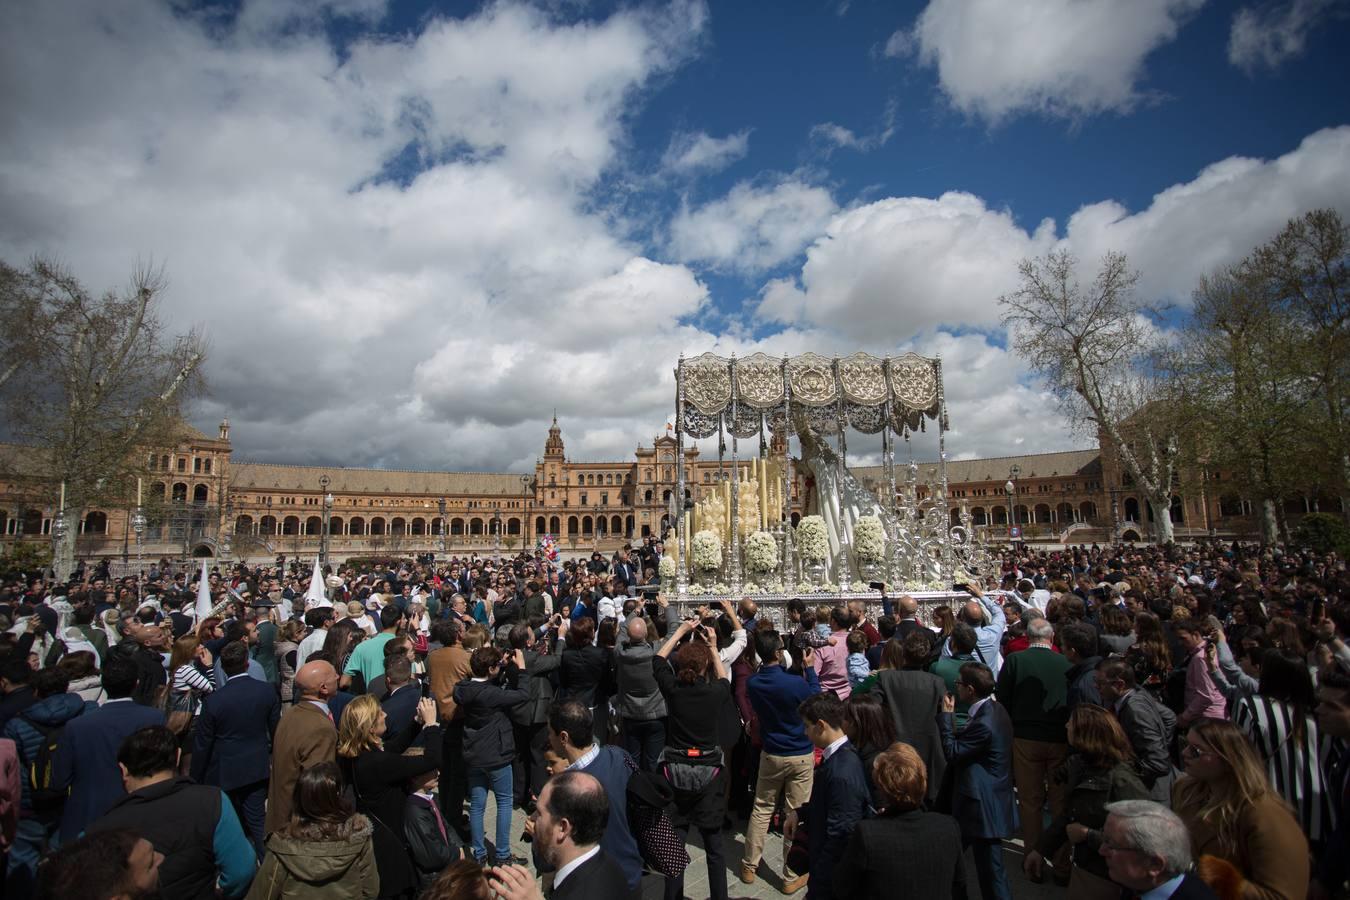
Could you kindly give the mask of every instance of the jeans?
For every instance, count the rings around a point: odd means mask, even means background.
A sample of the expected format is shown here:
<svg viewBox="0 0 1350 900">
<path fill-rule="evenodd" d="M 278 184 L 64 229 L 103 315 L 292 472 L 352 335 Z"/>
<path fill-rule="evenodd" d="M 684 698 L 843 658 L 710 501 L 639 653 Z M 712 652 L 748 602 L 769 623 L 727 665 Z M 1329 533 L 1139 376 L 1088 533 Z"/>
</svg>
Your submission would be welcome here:
<svg viewBox="0 0 1350 900">
<path fill-rule="evenodd" d="M 19 818 L 14 841 L 10 849 L 6 866 L 5 897 L 25 900 L 32 895 L 38 863 L 49 848 L 49 842 L 55 843 L 56 829 L 32 818 Z"/>
<path fill-rule="evenodd" d="M 708 830 L 699 828 L 705 850 L 708 873 L 708 887 L 710 900 L 728 900 L 727 874 L 722 847 L 722 833 L 720 828 Z M 681 900 L 684 896 L 684 870 L 679 876 L 666 876 L 664 887 L 664 900 Z M 676 829 L 681 845 L 687 844 L 688 827 Z"/>
<path fill-rule="evenodd" d="M 660 719 L 639 720 L 635 719 L 623 719 L 623 734 L 624 748 L 644 771 L 657 771 L 661 754 L 665 744 L 666 730 L 664 721 Z"/>
<path fill-rule="evenodd" d="M 487 856 L 484 840 L 484 822 L 488 791 L 492 790 L 496 803 L 497 815 L 496 820 L 495 855 L 498 860 L 511 857 L 510 838 L 512 811 L 512 765 L 508 763 L 495 769 L 472 768 L 467 772 L 470 800 L 470 845 L 474 856 L 481 864 L 486 862 Z"/>
<path fill-rule="evenodd" d="M 260 861 L 264 853 L 265 830 L 265 804 L 269 784 L 267 780 L 234 788 L 225 792 L 229 798 L 247 838 L 253 845 L 257 856 Z"/>
<path fill-rule="evenodd" d="M 785 793 L 785 806 L 788 811 L 798 809 L 806 803 L 812 790 L 814 758 L 813 754 L 797 756 L 781 756 L 765 753 L 761 755 L 758 777 L 756 781 L 754 805 L 746 831 L 743 865 L 752 869 L 758 866 L 762 856 L 764 844 L 771 818 L 780 792 Z M 784 868 L 783 880 L 792 880 L 797 874 Z"/>
<path fill-rule="evenodd" d="M 963 838 L 963 847 L 971 847 L 976 869 L 977 878 L 983 900 L 1012 900 L 1012 894 L 1003 863 L 1002 839 Z"/>
</svg>

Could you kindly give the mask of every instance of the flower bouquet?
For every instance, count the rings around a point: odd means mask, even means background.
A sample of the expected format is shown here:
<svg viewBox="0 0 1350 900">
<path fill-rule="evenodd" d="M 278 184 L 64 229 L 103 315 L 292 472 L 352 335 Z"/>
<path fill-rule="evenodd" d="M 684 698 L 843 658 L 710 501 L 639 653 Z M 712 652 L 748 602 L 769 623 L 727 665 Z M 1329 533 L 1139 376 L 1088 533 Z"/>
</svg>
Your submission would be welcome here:
<svg viewBox="0 0 1350 900">
<path fill-rule="evenodd" d="M 722 543 L 718 534 L 711 530 L 700 530 L 694 535 L 690 552 L 690 560 L 693 568 L 700 578 L 707 580 L 722 567 Z"/>
<path fill-rule="evenodd" d="M 772 535 L 764 531 L 755 531 L 746 539 L 744 554 L 746 571 L 755 575 L 762 575 L 776 571 L 779 561 L 779 554 L 777 542 Z"/>
<path fill-rule="evenodd" d="M 828 529 L 822 517 L 813 515 L 802 518 L 796 530 L 796 544 L 799 555 L 804 561 L 822 562 L 829 557 Z"/>
<path fill-rule="evenodd" d="M 674 583 L 677 575 L 677 569 L 675 559 L 672 555 L 662 555 L 658 565 L 658 574 L 663 584 L 668 591 Z"/>
<path fill-rule="evenodd" d="M 885 540 L 883 527 L 880 518 L 869 515 L 860 517 L 856 522 L 853 533 L 853 550 L 859 561 L 870 563 L 877 563 L 884 558 L 885 548 Z"/>
</svg>

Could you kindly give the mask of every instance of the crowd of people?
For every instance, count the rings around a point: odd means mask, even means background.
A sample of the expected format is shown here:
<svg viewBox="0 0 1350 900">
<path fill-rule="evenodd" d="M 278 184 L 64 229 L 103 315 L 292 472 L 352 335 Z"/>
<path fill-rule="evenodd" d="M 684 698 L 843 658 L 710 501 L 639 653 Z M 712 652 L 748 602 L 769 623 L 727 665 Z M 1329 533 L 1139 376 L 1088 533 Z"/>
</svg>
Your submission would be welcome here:
<svg viewBox="0 0 1350 900">
<path fill-rule="evenodd" d="M 958 583 L 939 607 L 884 592 L 870 603 L 811 593 L 769 612 L 752 601 L 678 604 L 652 586 L 662 547 L 650 539 L 638 547 L 561 563 L 530 552 L 507 558 L 388 560 L 312 572 L 296 564 L 227 567 L 208 574 L 211 614 L 201 614 L 193 576 L 165 562 L 120 580 L 91 565 L 63 584 L 23 576 L 0 586 L 0 833 L 7 898 L 413 898 L 471 900 L 637 896 L 660 889 L 669 900 L 685 897 L 691 830 L 706 856 L 708 896 L 727 900 L 733 878 L 815 898 L 1013 896 L 1005 858 L 1034 882 L 1062 885 L 1070 900 L 1346 897 L 1350 784 L 1350 577 L 1341 558 L 1294 548 L 1235 545 L 1010 549 L 980 583 Z M 769 832 L 782 833 L 782 861 L 764 857 Z M 524 829 L 512 851 L 514 811 L 524 811 Z"/>
</svg>

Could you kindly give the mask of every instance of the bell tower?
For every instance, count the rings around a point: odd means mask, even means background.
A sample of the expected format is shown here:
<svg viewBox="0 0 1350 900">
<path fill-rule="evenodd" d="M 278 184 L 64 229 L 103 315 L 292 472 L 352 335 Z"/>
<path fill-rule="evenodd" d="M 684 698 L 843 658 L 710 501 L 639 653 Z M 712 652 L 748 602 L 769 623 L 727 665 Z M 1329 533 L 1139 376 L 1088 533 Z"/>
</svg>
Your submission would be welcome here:
<svg viewBox="0 0 1350 900">
<path fill-rule="evenodd" d="M 545 458 L 561 460 L 564 456 L 564 446 L 555 412 L 545 445 Z"/>
</svg>

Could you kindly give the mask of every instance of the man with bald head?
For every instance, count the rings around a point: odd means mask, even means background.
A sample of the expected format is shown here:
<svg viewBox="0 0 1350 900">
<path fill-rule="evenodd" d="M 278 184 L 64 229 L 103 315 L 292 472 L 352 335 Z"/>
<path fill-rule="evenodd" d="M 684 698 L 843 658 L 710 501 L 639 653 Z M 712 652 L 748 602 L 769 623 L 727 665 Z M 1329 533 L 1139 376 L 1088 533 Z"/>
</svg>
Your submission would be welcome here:
<svg viewBox="0 0 1350 900">
<path fill-rule="evenodd" d="M 666 734 L 664 719 L 667 713 L 666 704 L 654 676 L 652 662 L 655 655 L 651 629 L 639 610 L 621 624 L 618 642 L 615 649 L 617 690 L 613 703 L 622 723 L 623 746 L 645 771 L 656 771 L 665 742 Z M 678 627 L 678 613 L 663 593 L 657 596 L 657 606 L 666 614 L 668 634 Z"/>
<path fill-rule="evenodd" d="M 295 784 L 303 771 L 323 762 L 334 762 L 337 732 L 328 702 L 338 691 L 339 677 L 333 666 L 324 660 L 306 663 L 296 674 L 295 686 L 301 696 L 292 709 L 282 717 L 274 735 L 271 779 L 268 794 L 265 829 L 269 834 L 282 828 L 290 818 Z"/>
<path fill-rule="evenodd" d="M 984 595 L 979 586 L 972 584 L 966 588 L 973 597 L 960 608 L 959 618 L 974 629 L 977 639 L 975 655 L 978 660 L 988 666 L 996 678 L 1002 666 L 1001 644 L 1006 625 L 1006 616 L 1000 605 Z M 950 638 L 942 650 L 942 657 L 952 657 Z"/>
</svg>

